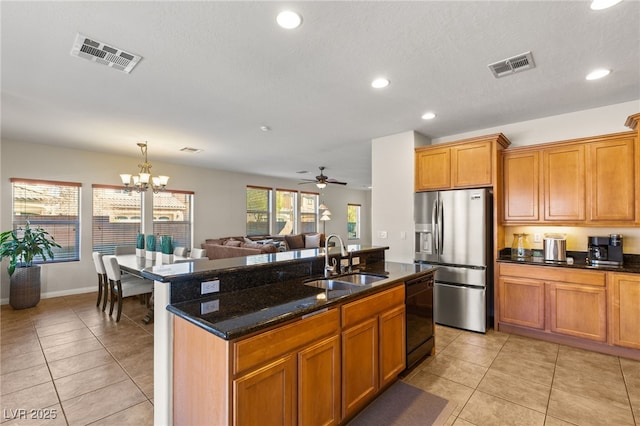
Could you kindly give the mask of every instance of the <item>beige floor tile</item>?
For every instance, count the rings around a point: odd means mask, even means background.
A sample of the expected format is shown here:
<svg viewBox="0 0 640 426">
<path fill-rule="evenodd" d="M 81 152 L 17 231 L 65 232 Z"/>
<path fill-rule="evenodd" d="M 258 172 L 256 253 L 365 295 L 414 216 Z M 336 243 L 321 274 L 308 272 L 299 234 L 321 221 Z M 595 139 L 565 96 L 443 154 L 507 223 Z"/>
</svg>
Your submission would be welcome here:
<svg viewBox="0 0 640 426">
<path fill-rule="evenodd" d="M 119 358 L 118 361 L 120 364 L 131 377 L 135 377 L 153 372 L 153 347 L 141 349 L 139 352 L 123 358 Z"/>
<path fill-rule="evenodd" d="M 132 377 L 134 382 L 142 391 L 147 397 L 147 398 L 152 399 L 154 395 L 154 379 L 153 370 L 144 374 Z"/>
<path fill-rule="evenodd" d="M 115 359 L 104 349 L 100 349 L 93 351 L 69 357 L 48 363 L 51 373 L 54 380 L 74 374 L 83 371 L 101 366 L 110 363 Z"/>
<path fill-rule="evenodd" d="M 552 382 L 555 368 L 555 364 L 551 363 L 547 363 L 540 359 L 534 354 L 512 353 L 504 350 L 499 353 L 490 369 L 509 375 L 545 385 L 550 387 Z"/>
<path fill-rule="evenodd" d="M 525 355 L 533 359 L 547 363 L 555 364 L 557 360 L 559 348 L 559 345 L 530 338 L 513 335 L 511 335 L 504 345 L 502 351 L 516 354 Z"/>
<path fill-rule="evenodd" d="M 36 326 L 36 331 L 39 337 L 40 338 L 69 331 L 86 328 L 86 325 L 79 319 L 74 314 L 74 318 L 72 320 L 63 322 L 57 324 L 49 325 Z"/>
<path fill-rule="evenodd" d="M 634 414 L 636 422 L 640 424 L 640 361 L 638 361 L 621 358 L 620 359 L 621 366 L 629 398 Z"/>
<path fill-rule="evenodd" d="M 48 362 L 51 362 L 77 355 L 84 353 L 102 349 L 104 348 L 100 341 L 95 337 L 76 341 L 42 349 Z"/>
<path fill-rule="evenodd" d="M 453 424 L 453 426 L 475 426 L 474 424 L 467 421 L 459 417 L 457 417 Z"/>
<path fill-rule="evenodd" d="M 590 369 L 569 368 L 562 366 L 557 366 L 555 372 L 553 384 L 554 389 L 577 395 L 586 397 L 617 405 L 624 408 L 629 406 L 629 399 L 623 377 L 621 372 L 614 373 L 604 369 L 600 371 L 593 371 Z"/>
<path fill-rule="evenodd" d="M 30 352 L 20 355 L 9 357 L 3 357 L 0 366 L 0 374 L 4 375 L 13 372 L 30 368 L 37 366 L 46 364 L 46 361 L 41 350 L 38 351 Z"/>
<path fill-rule="evenodd" d="M 20 426 L 24 425 L 33 426 L 66 426 L 67 423 L 62 410 L 60 404 L 57 404 L 41 409 L 23 413 L 9 413 L 9 417 L 13 418 L 2 425 L 4 426 Z"/>
<path fill-rule="evenodd" d="M 619 373 L 621 368 L 619 359 L 618 357 L 566 346 L 560 346 L 558 356 L 557 365 L 561 367 L 586 371 L 607 371 L 615 373 Z"/>
<path fill-rule="evenodd" d="M 60 400 L 64 401 L 90 392 L 112 384 L 120 382 L 128 378 L 127 374 L 124 371 L 114 360 L 113 362 L 61 378 L 54 381 Z"/>
<path fill-rule="evenodd" d="M 509 337 L 507 333 L 496 332 L 491 329 L 485 334 L 463 331 L 455 340 L 456 343 L 463 343 L 477 345 L 485 348 L 498 350 L 502 348 L 502 347 Z"/>
<path fill-rule="evenodd" d="M 32 320 L 35 327 L 38 328 L 43 328 L 64 323 L 69 322 L 77 321 L 78 319 L 77 315 L 73 311 L 69 310 L 68 312 L 63 314 L 49 315 L 42 315 Z M 39 333 L 40 336 L 44 335 Z"/>
<path fill-rule="evenodd" d="M 153 426 L 153 406 L 150 402 L 146 401 L 141 403 L 93 423 L 91 423 L 91 426 L 108 426 L 119 425 L 146 426 L 144 425 Z"/>
<path fill-rule="evenodd" d="M 600 426 L 605 424 L 621 426 L 626 425 L 634 425 L 634 420 L 630 408 L 624 409 L 612 404 L 600 400 L 596 400 L 562 391 L 552 388 L 547 415 L 572 423 L 579 425 L 590 426 Z"/>
<path fill-rule="evenodd" d="M 62 402 L 62 403 L 69 425 L 85 425 L 117 413 L 146 401 L 146 397 L 135 385 L 131 380 L 128 379 L 123 381 Z"/>
<path fill-rule="evenodd" d="M 47 364 L 42 364 L 33 367 L 13 372 L 0 376 L 0 395 L 11 393 L 38 385 L 52 380 Z"/>
<path fill-rule="evenodd" d="M 73 330 L 48 336 L 41 338 L 40 342 L 43 348 L 47 348 L 68 343 L 90 338 L 94 336 L 88 328 L 81 328 L 79 329 Z"/>
<path fill-rule="evenodd" d="M 566 422 L 564 421 L 550 416 L 546 416 L 545 421 L 545 426 L 574 426 L 574 424 L 572 423 Z"/>
<path fill-rule="evenodd" d="M 59 403 L 53 382 L 49 381 L 35 386 L 4 395 L 0 400 L 0 408 L 3 414 L 13 409 L 12 413 L 22 409 L 28 413 L 32 410 L 36 410 L 52 406 Z"/>
<path fill-rule="evenodd" d="M 452 381 L 474 388 L 478 385 L 484 376 L 488 368 L 480 365 L 471 363 L 457 358 L 450 357 L 444 354 L 441 354 L 434 357 L 434 359 L 423 368 L 424 372 L 446 378 Z"/>
<path fill-rule="evenodd" d="M 479 426 L 490 425 L 515 425 L 519 426 L 536 425 L 544 426 L 545 414 L 530 409 L 479 391 L 475 391 L 458 417 Z"/>
<path fill-rule="evenodd" d="M 497 356 L 499 349 L 494 348 L 490 349 L 475 345 L 462 343 L 458 343 L 457 338 L 455 341 L 448 345 L 445 349 L 440 352 L 440 354 L 449 356 L 486 367 L 489 367 Z"/>
<path fill-rule="evenodd" d="M 457 405 L 452 414 L 457 416 L 460 412 L 474 391 L 474 389 L 451 381 L 447 379 L 423 372 L 415 376 L 409 383 L 426 391 L 443 398 Z"/>
<path fill-rule="evenodd" d="M 33 327 L 33 323 L 30 316 L 18 318 L 5 318 L 4 316 L 0 318 L 0 333 L 5 333 L 12 332 L 17 330 L 32 329 Z"/>
<path fill-rule="evenodd" d="M 16 356 L 21 356 L 27 353 L 32 352 L 37 352 L 41 351 L 40 343 L 36 337 L 32 339 L 28 339 L 24 341 L 18 341 L 14 343 L 6 344 L 1 345 L 0 350 L 0 359 L 10 358 Z"/>
<path fill-rule="evenodd" d="M 134 355 L 145 349 L 152 349 L 154 340 L 152 335 L 146 334 L 129 339 L 122 339 L 117 341 L 119 342 L 106 345 L 107 348 L 114 357 L 121 358 L 126 358 Z"/>
<path fill-rule="evenodd" d="M 1 345 L 17 343 L 24 342 L 22 341 L 37 339 L 37 335 L 35 329 L 31 326 L 27 328 L 21 328 L 6 332 L 2 332 L 0 336 L 0 343 Z"/>
<path fill-rule="evenodd" d="M 487 394 L 489 394 L 543 413 L 546 413 L 551 388 L 550 386 L 530 381 L 502 373 L 494 369 L 490 369 L 482 380 L 477 389 Z"/>
</svg>

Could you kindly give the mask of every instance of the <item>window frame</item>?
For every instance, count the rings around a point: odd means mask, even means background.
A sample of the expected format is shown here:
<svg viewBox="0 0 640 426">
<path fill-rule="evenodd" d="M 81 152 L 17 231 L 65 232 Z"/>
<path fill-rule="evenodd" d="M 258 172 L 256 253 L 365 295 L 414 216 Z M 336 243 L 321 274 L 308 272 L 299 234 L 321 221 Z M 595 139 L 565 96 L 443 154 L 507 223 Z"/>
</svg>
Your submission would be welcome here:
<svg viewBox="0 0 640 426">
<path fill-rule="evenodd" d="M 272 195 L 273 189 L 269 187 L 246 185 L 245 198 L 246 213 L 245 224 L 246 228 L 245 230 L 247 237 L 256 236 L 271 235 L 272 233 L 272 202 Z M 260 190 L 267 191 L 266 197 L 267 201 L 267 210 L 250 210 L 248 205 L 249 199 L 249 190 Z M 257 220 L 255 223 L 267 224 L 267 234 L 259 233 L 249 232 L 249 214 L 266 214 L 266 222 L 265 220 L 258 222 Z"/>
<path fill-rule="evenodd" d="M 273 219 L 274 217 L 273 229 L 276 235 L 293 235 L 298 233 L 299 225 L 299 214 L 300 210 L 298 205 L 299 203 L 299 191 L 295 190 L 280 188 L 276 188 L 273 192 L 274 197 L 273 208 Z M 290 200 L 291 211 L 287 212 L 284 210 L 279 210 L 278 207 L 279 200 L 278 199 L 279 194 L 290 194 L 294 200 Z M 286 229 L 286 225 L 281 229 L 279 231 L 278 216 L 285 214 L 289 216 L 293 223 L 289 233 L 281 233 Z"/>
<path fill-rule="evenodd" d="M 361 204 L 353 203 L 347 203 L 347 240 L 356 240 L 361 238 Z M 350 212 L 351 208 L 356 208 L 355 213 L 356 215 L 355 222 L 350 222 Z M 350 236 L 353 234 L 349 229 L 351 223 L 355 223 L 355 232 L 353 232 L 354 236 Z"/>
<path fill-rule="evenodd" d="M 33 264 L 42 264 L 72 262 L 80 260 L 80 243 L 81 233 L 80 220 L 81 192 L 82 184 L 77 182 L 56 181 L 20 178 L 10 178 L 11 188 L 11 216 L 12 228 L 15 232 L 29 223 L 32 228 L 43 228 L 62 248 L 53 247 L 54 258 L 45 260 L 39 255 L 33 259 Z M 17 215 L 16 188 L 19 184 L 34 186 L 41 185 L 68 189 L 74 187 L 75 195 L 75 215 L 69 214 L 72 209 L 67 209 L 67 215 L 45 215 L 39 214 L 36 219 L 32 219 L 35 214 Z M 24 211 L 28 211 L 26 195 L 22 204 Z M 63 232 L 72 237 L 64 240 L 59 236 Z M 69 240 L 74 241 L 72 246 L 64 243 Z M 32 187 L 24 189 L 36 192 Z M 55 219 L 45 219 L 48 217 L 58 217 Z M 55 194 L 47 194 L 52 198 Z M 61 229 L 56 232 L 57 227 Z"/>
</svg>

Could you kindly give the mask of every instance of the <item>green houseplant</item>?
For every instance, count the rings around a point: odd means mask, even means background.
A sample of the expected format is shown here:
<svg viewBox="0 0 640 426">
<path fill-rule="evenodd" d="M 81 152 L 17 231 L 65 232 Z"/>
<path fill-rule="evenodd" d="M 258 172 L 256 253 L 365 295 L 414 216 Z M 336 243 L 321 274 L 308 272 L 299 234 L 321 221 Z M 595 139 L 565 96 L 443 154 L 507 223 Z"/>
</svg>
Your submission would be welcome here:
<svg viewBox="0 0 640 426">
<path fill-rule="evenodd" d="M 39 256 L 44 260 L 55 258 L 52 249 L 61 247 L 49 233 L 40 227 L 32 228 L 27 220 L 25 227 L 0 233 L 0 259 L 9 258 L 8 273 L 10 277 L 10 292 L 9 303 L 15 309 L 22 309 L 35 306 L 40 300 L 41 283 L 40 278 L 40 265 L 33 265 L 34 257 Z"/>
</svg>

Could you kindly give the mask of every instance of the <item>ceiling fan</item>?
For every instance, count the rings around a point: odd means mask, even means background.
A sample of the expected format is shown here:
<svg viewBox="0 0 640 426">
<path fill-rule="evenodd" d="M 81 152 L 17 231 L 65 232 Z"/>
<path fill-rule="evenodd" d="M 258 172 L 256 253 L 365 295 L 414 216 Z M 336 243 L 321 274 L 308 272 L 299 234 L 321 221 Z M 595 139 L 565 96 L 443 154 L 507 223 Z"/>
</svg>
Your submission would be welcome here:
<svg viewBox="0 0 640 426">
<path fill-rule="evenodd" d="M 315 183 L 317 187 L 321 189 L 325 188 L 328 183 L 335 184 L 344 185 L 348 184 L 345 182 L 341 182 L 335 179 L 330 178 L 323 174 L 324 166 L 320 166 L 320 175 L 316 176 L 315 180 L 309 179 L 302 179 L 306 182 L 302 182 L 299 184 Z"/>
</svg>

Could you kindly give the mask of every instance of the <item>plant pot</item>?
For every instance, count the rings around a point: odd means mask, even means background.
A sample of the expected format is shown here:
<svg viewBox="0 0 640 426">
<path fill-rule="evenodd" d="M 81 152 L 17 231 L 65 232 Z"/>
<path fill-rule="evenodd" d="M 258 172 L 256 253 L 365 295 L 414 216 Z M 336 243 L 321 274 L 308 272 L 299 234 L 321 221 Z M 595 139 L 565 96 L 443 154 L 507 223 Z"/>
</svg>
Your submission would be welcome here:
<svg viewBox="0 0 640 426">
<path fill-rule="evenodd" d="M 145 249 L 142 249 L 136 248 L 136 256 L 139 257 L 145 257 Z"/>
<path fill-rule="evenodd" d="M 10 279 L 10 289 L 9 304 L 15 309 L 24 309 L 36 306 L 39 303 L 41 295 L 41 269 L 39 265 L 35 265 L 28 267 L 16 268 L 14 273 Z"/>
</svg>

